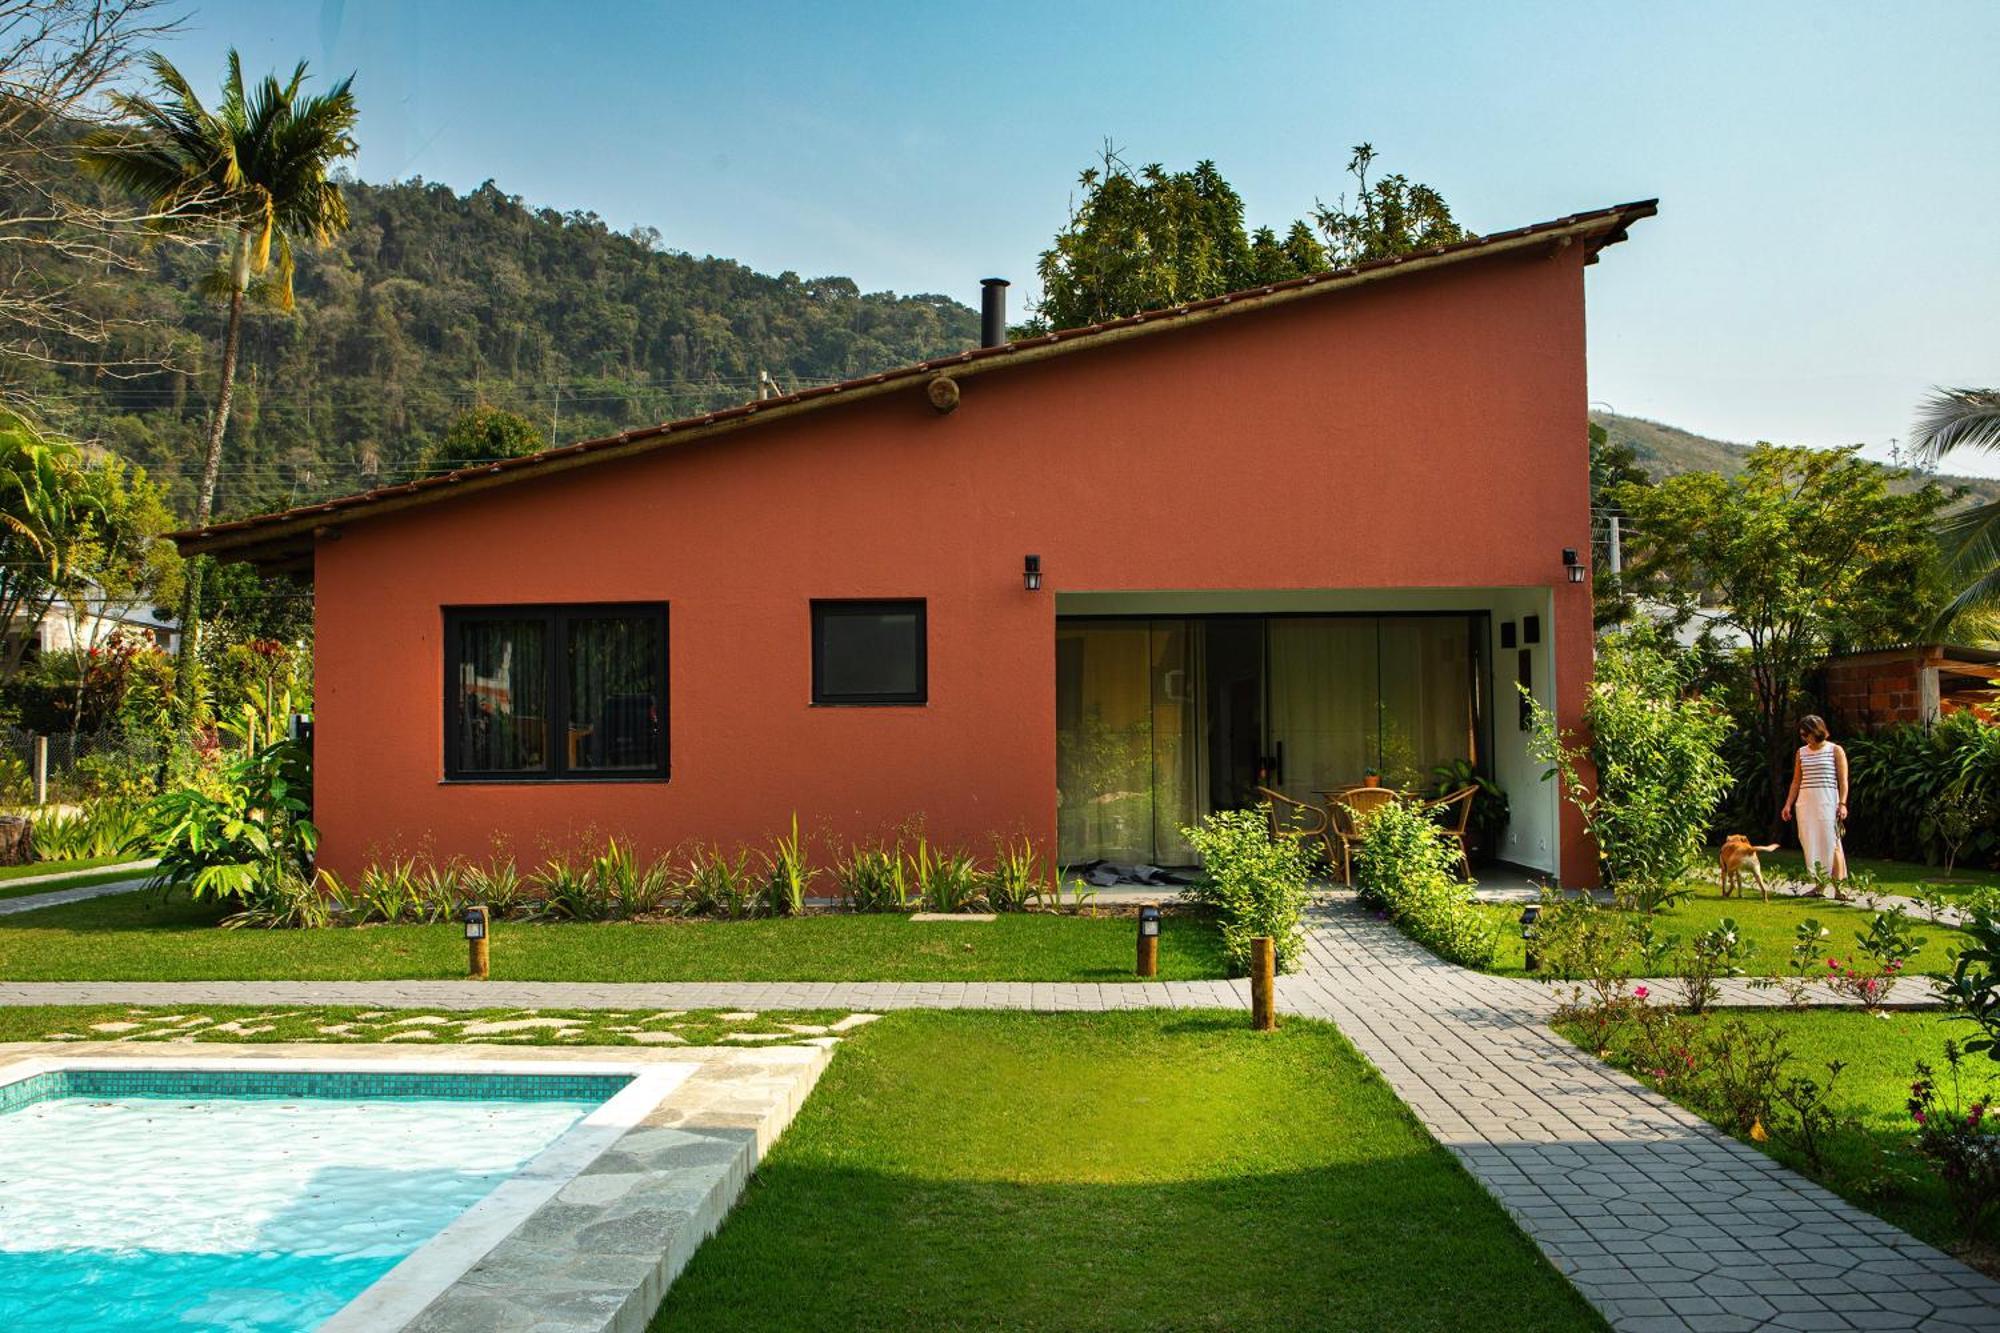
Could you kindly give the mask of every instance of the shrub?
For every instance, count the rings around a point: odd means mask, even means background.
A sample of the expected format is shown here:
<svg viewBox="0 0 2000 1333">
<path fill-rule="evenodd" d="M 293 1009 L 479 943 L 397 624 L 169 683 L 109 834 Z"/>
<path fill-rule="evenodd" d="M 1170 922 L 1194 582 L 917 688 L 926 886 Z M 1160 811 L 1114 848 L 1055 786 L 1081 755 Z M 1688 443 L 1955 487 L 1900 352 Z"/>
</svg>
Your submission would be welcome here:
<svg viewBox="0 0 2000 1333">
<path fill-rule="evenodd" d="M 1721 979 L 1742 975 L 1745 964 L 1755 952 L 1754 946 L 1743 939 L 1733 918 L 1723 918 L 1714 926 L 1697 934 L 1673 954 L 1674 966 L 1683 1004 L 1689 1014 L 1698 1015 L 1707 1011 L 1719 997 Z"/>
<path fill-rule="evenodd" d="M 772 916 L 803 914 L 812 881 L 819 872 L 809 864 L 804 844 L 799 835 L 797 817 L 794 813 L 789 834 L 776 839 L 771 849 L 763 854 L 765 863 L 765 907 Z"/>
<path fill-rule="evenodd" d="M 757 915 L 760 895 L 749 867 L 748 853 L 739 851 L 732 859 L 718 848 L 697 846 L 690 852 L 679 890 L 683 910 L 689 914 L 739 919 Z"/>
<path fill-rule="evenodd" d="M 1885 1003 L 1910 960 L 1920 952 L 1927 940 L 1914 935 L 1905 909 L 1899 905 L 1875 916 L 1866 931 L 1856 931 L 1857 949 L 1847 959 L 1827 958 L 1828 982 L 1837 992 L 1851 996 L 1872 1011 Z"/>
<path fill-rule="evenodd" d="M 317 830 L 310 820 L 311 763 L 309 754 L 295 742 L 281 741 L 226 761 L 213 791 L 184 786 L 164 793 L 148 805 L 133 847 L 150 851 L 160 857 L 153 882 L 167 889 L 182 888 L 193 897 L 235 900 L 247 909 L 260 909 L 293 892 L 299 882 L 310 884 Z"/>
<path fill-rule="evenodd" d="M 852 847 L 832 869 L 837 895 L 848 909 L 859 912 L 898 912 L 910 910 L 914 903 L 900 847 Z"/>
<path fill-rule="evenodd" d="M 1422 811 L 1398 801 L 1368 815 L 1358 848 L 1359 878 L 1401 929 L 1448 961 L 1471 967 L 1490 967 L 1498 952 L 1499 926 L 1475 909 L 1472 885 L 1458 883 L 1451 872 L 1457 853 L 1445 835 Z"/>
<path fill-rule="evenodd" d="M 31 827 L 31 841 L 36 857 L 46 861 L 70 861 L 113 855 L 143 836 L 146 828 L 144 807 L 137 803 L 106 798 L 89 803 L 73 814 L 54 811 L 34 817 Z"/>
<path fill-rule="evenodd" d="M 1693 692 L 1694 664 L 1667 648 L 1657 631 L 1640 629 L 1612 635 L 1600 646 L 1596 678 L 1584 714 L 1593 739 L 1587 755 L 1597 771 L 1594 787 L 1581 777 L 1585 750 L 1572 746 L 1545 707 L 1528 695 L 1533 721 L 1532 750 L 1581 814 L 1597 845 L 1605 881 L 1630 908 L 1653 912 L 1682 894 L 1681 882 L 1705 856 L 1705 837 L 1711 814 L 1733 781 L 1721 749 L 1732 723 L 1725 711 Z"/>
<path fill-rule="evenodd" d="M 993 868 L 987 879 L 985 897 L 990 909 L 997 911 L 1024 911 L 1042 901 L 1047 891 L 1049 875 L 1031 841 L 1025 837 L 1012 841 L 995 841 Z"/>
<path fill-rule="evenodd" d="M 2000 726 L 1984 723 L 1970 713 L 1958 712 L 1927 726 L 1911 723 L 1851 737 L 1844 743 L 1849 755 L 1852 797 L 1845 842 L 1851 855 L 1875 855 L 1932 862 L 1955 858 L 1988 866 L 2000 865 L 2000 822 L 1990 815 L 2000 804 Z M 1965 819 L 1985 812 L 1985 819 Z"/>
<path fill-rule="evenodd" d="M 1265 935 L 1273 939 L 1278 970 L 1290 972 L 1298 967 L 1304 940 L 1302 921 L 1310 890 L 1308 856 L 1295 840 L 1270 838 L 1268 808 L 1216 812 L 1181 833 L 1203 858 L 1201 878 L 1183 891 L 1182 897 L 1218 913 L 1226 954 L 1233 972 L 1248 972 L 1252 939 Z"/>
<path fill-rule="evenodd" d="M 2000 1119 L 1990 1113 L 1986 1099 L 1964 1100 L 1961 1047 L 1947 1040 L 1944 1050 L 1951 1088 L 1949 1100 L 1942 1096 L 1934 1070 L 1927 1062 L 1918 1062 L 1907 1106 L 1917 1130 L 1913 1146 L 1943 1181 L 1962 1233 L 1971 1237 L 2000 1207 Z"/>
<path fill-rule="evenodd" d="M 933 851 L 925 839 L 919 836 L 910 867 L 910 880 L 916 887 L 927 910 L 942 913 L 956 913 L 974 910 L 981 903 L 981 882 L 976 864 L 969 855 L 961 851 Z"/>
</svg>

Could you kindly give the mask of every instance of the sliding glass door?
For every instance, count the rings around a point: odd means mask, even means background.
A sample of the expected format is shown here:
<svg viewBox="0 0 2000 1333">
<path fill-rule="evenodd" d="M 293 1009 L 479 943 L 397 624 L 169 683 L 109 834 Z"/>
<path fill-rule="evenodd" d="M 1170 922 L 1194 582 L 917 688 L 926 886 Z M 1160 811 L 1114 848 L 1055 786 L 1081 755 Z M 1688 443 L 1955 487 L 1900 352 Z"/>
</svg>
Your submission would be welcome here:
<svg viewBox="0 0 2000 1333">
<path fill-rule="evenodd" d="M 1060 621 L 1057 632 L 1059 852 L 1067 864 L 1100 859 L 1125 863 L 1188 864 L 1193 854 L 1179 831 L 1205 809 L 1203 734 L 1199 721 L 1200 639 L 1191 621 L 1175 620 Z"/>
<path fill-rule="evenodd" d="M 1185 866 L 1195 859 L 1180 830 L 1211 810 L 1253 805 L 1259 784 L 1311 803 L 1376 771 L 1387 785 L 1414 787 L 1428 783 L 1433 766 L 1459 759 L 1484 762 L 1487 702 L 1484 614 L 1393 616 L 1247 616 L 1059 620 L 1057 629 L 1058 853 L 1065 865 L 1093 860 Z"/>
</svg>

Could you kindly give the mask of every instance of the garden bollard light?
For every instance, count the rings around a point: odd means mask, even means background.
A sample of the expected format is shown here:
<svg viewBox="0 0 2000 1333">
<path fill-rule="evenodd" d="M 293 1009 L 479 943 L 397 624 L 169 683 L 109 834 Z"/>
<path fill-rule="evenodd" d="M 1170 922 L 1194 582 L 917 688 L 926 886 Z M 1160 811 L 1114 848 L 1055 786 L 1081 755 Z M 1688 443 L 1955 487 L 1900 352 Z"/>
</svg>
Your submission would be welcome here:
<svg viewBox="0 0 2000 1333">
<path fill-rule="evenodd" d="M 1538 920 L 1540 909 L 1539 905 L 1531 904 L 1524 908 L 1519 919 L 1524 947 L 1524 969 L 1531 973 L 1537 970 L 1538 960 L 1535 949 L 1536 924 Z"/>
<path fill-rule="evenodd" d="M 1158 947 L 1161 918 L 1160 907 L 1155 903 L 1145 903 L 1139 908 L 1136 975 L 1144 979 L 1157 976 Z"/>
<path fill-rule="evenodd" d="M 487 979 L 489 972 L 489 943 L 488 939 L 489 911 L 484 905 L 468 905 L 463 912 L 464 932 L 469 946 L 469 976 L 474 979 Z"/>
<path fill-rule="evenodd" d="M 1251 940 L 1251 986 L 1253 1029 L 1257 1031 L 1273 1031 L 1277 1027 L 1274 1005 L 1275 949 L 1272 937 L 1256 937 Z"/>
</svg>

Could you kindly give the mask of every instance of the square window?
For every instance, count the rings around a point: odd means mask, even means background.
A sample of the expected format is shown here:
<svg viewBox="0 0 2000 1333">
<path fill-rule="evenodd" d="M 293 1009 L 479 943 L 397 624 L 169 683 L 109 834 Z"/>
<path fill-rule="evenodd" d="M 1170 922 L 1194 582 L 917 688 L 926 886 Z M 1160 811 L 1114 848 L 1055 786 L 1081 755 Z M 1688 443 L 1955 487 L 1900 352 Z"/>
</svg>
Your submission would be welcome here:
<svg viewBox="0 0 2000 1333">
<path fill-rule="evenodd" d="M 812 702 L 817 705 L 920 705 L 927 702 L 926 605 L 921 600 L 812 602 Z"/>
<path fill-rule="evenodd" d="M 664 780 L 668 775 L 667 716 L 667 607 L 661 604 L 450 608 L 445 609 L 445 778 L 476 780 Z"/>
</svg>

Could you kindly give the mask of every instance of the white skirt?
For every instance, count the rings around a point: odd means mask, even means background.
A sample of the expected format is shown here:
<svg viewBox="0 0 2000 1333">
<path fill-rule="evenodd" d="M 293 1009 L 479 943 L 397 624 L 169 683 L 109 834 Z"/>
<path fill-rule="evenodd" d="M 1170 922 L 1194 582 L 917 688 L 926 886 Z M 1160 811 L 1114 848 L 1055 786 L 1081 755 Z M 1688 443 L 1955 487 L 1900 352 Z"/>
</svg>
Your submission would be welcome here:
<svg viewBox="0 0 2000 1333">
<path fill-rule="evenodd" d="M 1829 875 L 1846 868 L 1839 835 L 1837 794 L 1825 790 L 1805 789 L 1799 793 L 1794 812 L 1801 848 L 1808 867 L 1816 866 Z"/>
</svg>

